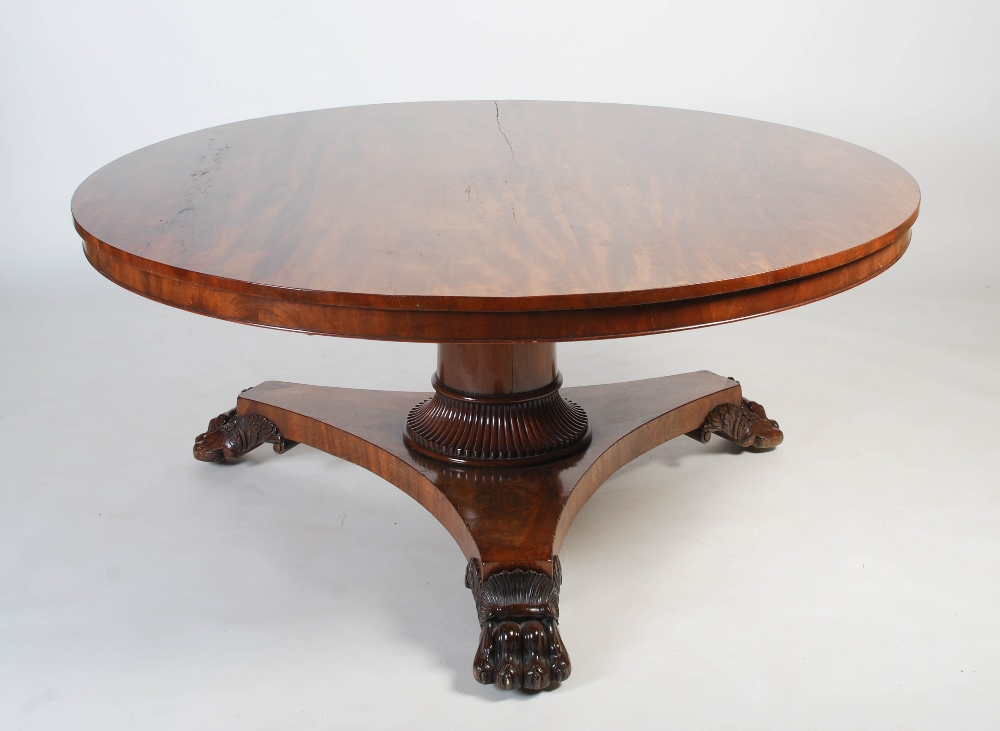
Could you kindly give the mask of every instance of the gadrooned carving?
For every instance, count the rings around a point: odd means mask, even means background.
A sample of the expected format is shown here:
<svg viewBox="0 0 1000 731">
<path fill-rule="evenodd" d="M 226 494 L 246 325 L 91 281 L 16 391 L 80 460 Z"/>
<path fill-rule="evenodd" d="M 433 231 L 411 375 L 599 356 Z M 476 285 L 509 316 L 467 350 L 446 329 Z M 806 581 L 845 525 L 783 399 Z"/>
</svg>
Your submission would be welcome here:
<svg viewBox="0 0 1000 731">
<path fill-rule="evenodd" d="M 238 415 L 235 408 L 211 420 L 207 430 L 196 438 L 193 450 L 195 459 L 207 462 L 230 462 L 236 460 L 264 443 L 271 443 L 276 453 L 282 453 L 295 444 L 284 439 L 274 424 L 264 416 L 258 414 Z"/>
<path fill-rule="evenodd" d="M 583 448 L 590 440 L 589 418 L 580 406 L 562 397 L 559 392 L 561 376 L 548 386 L 532 393 L 497 396 L 472 396 L 452 391 L 434 380 L 435 395 L 415 406 L 408 414 L 404 430 L 404 439 L 416 451 L 439 460 L 474 466 L 489 466 L 501 463 L 512 465 L 536 464 L 557 459 Z"/>
<path fill-rule="evenodd" d="M 777 447 L 783 440 L 783 434 L 779 427 L 778 422 L 768 418 L 763 407 L 758 403 L 743 398 L 741 404 L 726 403 L 715 408 L 708 416 L 701 429 L 701 441 L 708 442 L 712 434 L 716 434 L 745 448 L 751 447 L 761 449 Z"/>
<path fill-rule="evenodd" d="M 479 683 L 492 684 L 503 690 L 525 689 L 540 690 L 567 679 L 571 672 L 570 660 L 558 631 L 558 600 L 562 577 L 559 556 L 553 558 L 553 578 L 539 571 L 518 569 L 493 573 L 483 582 L 479 559 L 470 559 L 466 573 L 466 586 L 473 592 L 481 628 L 480 642 L 473 663 L 473 676 Z"/>
</svg>

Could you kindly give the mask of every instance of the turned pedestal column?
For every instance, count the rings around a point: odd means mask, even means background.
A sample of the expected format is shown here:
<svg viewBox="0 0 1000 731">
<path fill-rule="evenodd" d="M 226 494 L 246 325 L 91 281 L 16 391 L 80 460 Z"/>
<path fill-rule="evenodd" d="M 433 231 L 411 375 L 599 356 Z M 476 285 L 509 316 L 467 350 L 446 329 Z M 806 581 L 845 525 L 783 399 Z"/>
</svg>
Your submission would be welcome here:
<svg viewBox="0 0 1000 731">
<path fill-rule="evenodd" d="M 555 343 L 516 343 L 512 344 L 442 344 L 438 346 L 438 368 L 432 380 L 435 396 L 416 405 L 407 416 L 403 437 L 410 447 L 428 457 L 452 463 L 473 466 L 525 466 L 557 460 L 585 447 L 591 438 L 588 416 L 580 406 L 562 397 L 559 391 L 563 381 L 556 365 Z"/>
</svg>

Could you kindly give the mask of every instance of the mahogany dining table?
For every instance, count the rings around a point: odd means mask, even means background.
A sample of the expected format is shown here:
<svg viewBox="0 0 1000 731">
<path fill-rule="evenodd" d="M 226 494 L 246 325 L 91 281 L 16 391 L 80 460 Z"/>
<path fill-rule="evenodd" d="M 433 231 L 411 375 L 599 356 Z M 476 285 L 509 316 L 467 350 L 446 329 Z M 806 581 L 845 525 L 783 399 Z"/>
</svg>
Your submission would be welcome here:
<svg viewBox="0 0 1000 731">
<path fill-rule="evenodd" d="M 267 442 L 280 454 L 301 442 L 366 468 L 408 493 L 449 531 L 468 560 L 465 581 L 473 595 L 481 629 L 472 669 L 476 680 L 505 689 L 541 689 L 568 679 L 572 666 L 559 632 L 560 550 L 574 517 L 611 473 L 659 444 L 684 434 L 705 443 L 714 434 L 754 451 L 779 446 L 783 432 L 759 404 L 744 398 L 740 382 L 704 371 L 615 384 L 562 388 L 555 343 L 643 335 L 730 322 L 784 310 L 837 294 L 882 273 L 906 252 L 921 201 L 917 183 L 904 169 L 878 154 L 821 134 L 732 116 L 649 106 L 531 101 L 474 101 L 369 105 L 273 116 L 195 131 L 138 150 L 102 167 L 78 186 L 71 210 L 89 262 L 108 279 L 136 293 L 188 311 L 252 325 L 334 336 L 439 344 L 431 393 L 379 391 L 268 381 L 244 391 L 194 441 L 196 459 L 228 463 Z"/>
</svg>

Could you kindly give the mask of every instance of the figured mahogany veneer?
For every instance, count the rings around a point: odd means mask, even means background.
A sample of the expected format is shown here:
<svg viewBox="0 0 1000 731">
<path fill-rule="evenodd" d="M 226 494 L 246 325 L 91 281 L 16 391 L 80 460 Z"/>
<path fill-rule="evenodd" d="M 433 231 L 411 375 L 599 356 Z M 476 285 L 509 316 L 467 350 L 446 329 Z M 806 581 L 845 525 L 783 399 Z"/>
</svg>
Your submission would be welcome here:
<svg viewBox="0 0 1000 731">
<path fill-rule="evenodd" d="M 741 388 L 737 382 L 704 371 L 632 382 L 562 389 L 563 394 L 585 410 L 591 419 L 592 441 L 585 449 L 561 461 L 530 467 L 468 468 L 428 459 L 406 447 L 401 429 L 410 408 L 430 395 L 426 393 L 370 391 L 269 381 L 240 394 L 237 413 L 264 416 L 274 424 L 284 439 L 307 444 L 362 466 L 403 490 L 432 513 L 452 535 L 467 557 L 481 560 L 484 576 L 506 568 L 531 568 L 552 575 L 552 556 L 557 555 L 573 518 L 599 486 L 620 467 L 652 448 L 676 436 L 699 430 L 713 409 L 723 403 L 741 404 Z"/>
<path fill-rule="evenodd" d="M 721 115 L 651 107 L 547 102 L 442 102 L 333 109 L 252 120 L 191 133 L 138 150 L 103 167 L 82 184 L 73 198 L 73 217 L 90 262 L 109 278 L 143 295 L 187 310 L 262 326 L 365 338 L 437 342 L 558 341 L 638 335 L 735 320 L 793 307 L 847 289 L 891 266 L 905 250 L 919 206 L 919 188 L 907 173 L 889 160 L 848 143 L 797 129 Z"/>
</svg>

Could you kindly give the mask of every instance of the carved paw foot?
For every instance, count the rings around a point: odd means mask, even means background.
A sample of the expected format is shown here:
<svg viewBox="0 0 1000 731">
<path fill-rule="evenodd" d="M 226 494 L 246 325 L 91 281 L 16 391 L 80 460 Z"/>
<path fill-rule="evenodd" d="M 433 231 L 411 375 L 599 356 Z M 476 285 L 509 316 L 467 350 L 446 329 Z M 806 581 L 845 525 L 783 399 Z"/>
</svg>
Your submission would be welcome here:
<svg viewBox="0 0 1000 731">
<path fill-rule="evenodd" d="M 741 404 L 723 404 L 715 408 L 708 416 L 701 429 L 701 441 L 708 442 L 712 434 L 716 434 L 741 446 L 765 449 L 776 447 L 783 441 L 783 434 L 779 428 L 778 422 L 768 418 L 763 407 L 759 404 L 744 398 Z"/>
<path fill-rule="evenodd" d="M 473 676 L 479 682 L 485 684 L 494 683 L 500 690 L 514 690 L 518 689 L 541 690 L 553 683 L 559 683 L 568 678 L 571 671 L 571 665 L 554 620 L 547 619 L 542 621 L 532 620 L 521 622 L 510 620 L 499 622 L 486 622 L 482 627 L 479 647 L 473 665 Z"/>
<path fill-rule="evenodd" d="M 497 572 L 482 581 L 479 562 L 475 559 L 470 560 L 466 574 L 466 586 L 472 590 L 476 603 L 481 626 L 480 642 L 473 664 L 473 677 L 482 684 L 494 684 L 501 690 L 540 690 L 567 679 L 571 672 L 571 664 L 558 630 L 558 594 L 561 583 L 561 567 L 556 556 L 552 578 L 538 571 L 518 570 Z"/>
<path fill-rule="evenodd" d="M 235 408 L 210 421 L 207 431 L 196 438 L 193 449 L 194 457 L 200 461 L 213 462 L 229 462 L 234 461 L 264 443 L 271 443 L 276 453 L 283 453 L 296 443 L 284 440 L 273 423 L 263 416 L 256 414 L 239 416 Z"/>
</svg>

